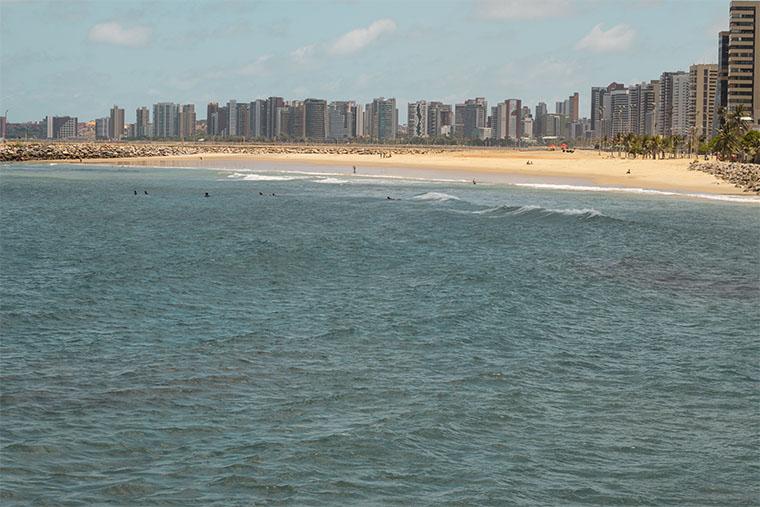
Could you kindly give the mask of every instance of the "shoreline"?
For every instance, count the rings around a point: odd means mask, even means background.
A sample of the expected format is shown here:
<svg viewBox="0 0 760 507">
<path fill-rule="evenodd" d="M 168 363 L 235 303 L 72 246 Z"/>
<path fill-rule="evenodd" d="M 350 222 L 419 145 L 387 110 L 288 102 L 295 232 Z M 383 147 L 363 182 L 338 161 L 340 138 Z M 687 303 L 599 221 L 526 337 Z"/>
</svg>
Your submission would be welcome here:
<svg viewBox="0 0 760 507">
<path fill-rule="evenodd" d="M 569 183 L 604 187 L 708 194 L 732 196 L 751 196 L 755 195 L 704 172 L 689 170 L 690 158 L 660 160 L 615 158 L 588 151 L 571 153 L 543 151 L 460 151 L 431 154 L 394 154 L 389 158 L 360 154 L 271 153 L 267 154 L 216 153 L 212 152 L 194 154 L 147 157 L 97 158 L 78 160 L 68 159 L 29 161 L 23 163 L 43 163 L 167 167 L 187 168 L 188 162 L 192 167 L 224 170 L 242 169 L 257 162 L 300 165 L 341 166 L 349 170 L 354 166 L 382 170 L 395 169 L 395 174 L 414 171 L 428 175 L 497 182 L 544 183 L 558 185 Z M 526 165 L 529 159 L 533 165 Z"/>
</svg>

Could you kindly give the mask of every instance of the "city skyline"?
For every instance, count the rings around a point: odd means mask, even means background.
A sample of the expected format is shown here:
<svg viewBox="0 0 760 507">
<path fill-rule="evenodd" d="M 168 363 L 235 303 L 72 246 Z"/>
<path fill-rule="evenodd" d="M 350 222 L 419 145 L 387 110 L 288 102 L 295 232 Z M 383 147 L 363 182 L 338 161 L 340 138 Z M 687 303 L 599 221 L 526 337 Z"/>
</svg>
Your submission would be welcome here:
<svg viewBox="0 0 760 507">
<path fill-rule="evenodd" d="M 682 2 L 640 0 L 622 5 L 592 0 L 543 0 L 536 2 L 455 1 L 431 4 L 340 2 L 289 3 L 287 11 L 267 2 L 193 2 L 180 13 L 170 4 L 72 2 L 65 5 L 36 2 L 0 2 L 3 40 L 0 46 L 0 109 L 9 109 L 9 122 L 33 121 L 50 114 L 74 114 L 92 120 L 104 116 L 115 103 L 126 110 L 126 122 L 133 123 L 136 108 L 165 101 L 196 104 L 199 119 L 205 119 L 204 105 L 211 101 L 250 100 L 272 96 L 349 100 L 365 104 L 380 96 L 394 97 L 399 105 L 399 122 L 406 124 L 406 103 L 424 100 L 455 104 L 469 97 L 485 97 L 492 105 L 513 97 L 532 107 L 541 101 L 551 105 L 578 89 L 581 115 L 588 116 L 591 87 L 617 81 L 627 85 L 658 78 L 666 70 L 687 72 L 692 63 L 717 63 L 717 32 L 728 25 L 728 2 L 694 2 L 686 13 Z M 19 28 L 33 18 L 47 27 L 39 38 L 23 37 Z M 681 22 L 674 26 L 666 21 L 676 12 Z M 67 22 L 53 24 L 53 18 Z"/>
</svg>

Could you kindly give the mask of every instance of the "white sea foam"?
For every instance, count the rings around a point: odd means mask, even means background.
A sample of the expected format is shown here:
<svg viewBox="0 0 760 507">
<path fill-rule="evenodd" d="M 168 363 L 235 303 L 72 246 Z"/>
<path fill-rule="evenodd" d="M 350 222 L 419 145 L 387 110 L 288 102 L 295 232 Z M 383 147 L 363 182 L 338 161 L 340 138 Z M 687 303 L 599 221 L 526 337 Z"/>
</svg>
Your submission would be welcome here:
<svg viewBox="0 0 760 507">
<path fill-rule="evenodd" d="M 684 197 L 722 201 L 748 203 L 760 204 L 760 197 L 748 196 L 739 196 L 715 194 L 687 193 L 638 188 L 585 186 L 579 185 L 555 184 L 533 183 L 514 183 L 515 186 L 544 189 L 595 192 L 617 192 Z"/>
<path fill-rule="evenodd" d="M 349 181 L 348 180 L 329 177 L 328 177 L 316 180 L 317 183 L 330 184 L 335 184 L 340 185 L 349 183 Z"/>
<path fill-rule="evenodd" d="M 228 174 L 228 178 L 249 181 L 286 181 L 293 180 L 299 178 L 292 176 L 282 176 L 269 174 L 245 173 L 236 172 L 229 175 Z"/>
<path fill-rule="evenodd" d="M 560 209 L 546 208 L 536 205 L 514 206 L 507 206 L 504 205 L 471 212 L 472 214 L 493 215 L 521 215 L 528 214 L 555 215 L 573 216 L 586 218 L 603 217 L 607 217 L 603 213 L 595 209 L 590 208 L 582 209 Z"/>
<path fill-rule="evenodd" d="M 458 197 L 448 194 L 440 192 L 427 192 L 427 193 L 419 195 L 413 197 L 414 200 L 425 201 L 445 202 L 451 200 L 460 200 Z"/>
<path fill-rule="evenodd" d="M 409 181 L 430 182 L 453 183 L 470 183 L 472 180 L 456 179 L 432 178 L 405 176 L 382 174 L 375 174 L 361 173 L 355 174 L 348 172 L 331 172 L 307 171 L 287 170 L 282 173 L 293 174 L 304 176 L 323 177 L 350 177 L 352 182 L 361 183 L 361 180 L 386 180 Z"/>
</svg>

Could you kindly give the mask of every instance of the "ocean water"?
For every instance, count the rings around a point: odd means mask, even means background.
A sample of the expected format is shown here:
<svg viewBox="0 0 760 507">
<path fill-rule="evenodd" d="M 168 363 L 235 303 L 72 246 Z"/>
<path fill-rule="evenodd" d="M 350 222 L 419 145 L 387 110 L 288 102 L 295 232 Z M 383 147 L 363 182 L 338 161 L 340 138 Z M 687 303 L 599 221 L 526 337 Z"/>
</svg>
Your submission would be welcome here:
<svg viewBox="0 0 760 507">
<path fill-rule="evenodd" d="M 760 492 L 760 205 L 680 196 L 532 186 L 343 175 L 338 170 L 282 171 L 7 165 L 0 167 L 0 504 L 22 505 L 757 505 Z"/>
</svg>

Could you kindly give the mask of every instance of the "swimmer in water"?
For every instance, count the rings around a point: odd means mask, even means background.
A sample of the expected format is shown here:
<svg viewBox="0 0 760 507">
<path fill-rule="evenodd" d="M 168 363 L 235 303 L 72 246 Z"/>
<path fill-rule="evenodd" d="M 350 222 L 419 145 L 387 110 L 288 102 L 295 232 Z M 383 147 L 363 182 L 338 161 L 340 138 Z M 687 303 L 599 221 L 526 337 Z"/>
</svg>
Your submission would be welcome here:
<svg viewBox="0 0 760 507">
<path fill-rule="evenodd" d="M 353 174 L 356 174 L 356 166 L 353 166 Z"/>
<path fill-rule="evenodd" d="M 209 193 L 207 192 L 206 191 L 204 197 L 208 197 L 206 198 L 210 197 Z"/>
<path fill-rule="evenodd" d="M 476 183 L 476 181 L 474 178 L 472 181 L 473 185 L 477 184 Z"/>
<path fill-rule="evenodd" d="M 264 195 L 263 192 L 259 191 L 259 195 L 262 196 Z"/>
<path fill-rule="evenodd" d="M 144 190 L 144 194 L 147 195 L 149 195 L 147 191 L 148 190 Z"/>
<path fill-rule="evenodd" d="M 136 190 L 132 191 L 134 192 L 134 195 L 138 195 L 137 191 Z"/>
</svg>

